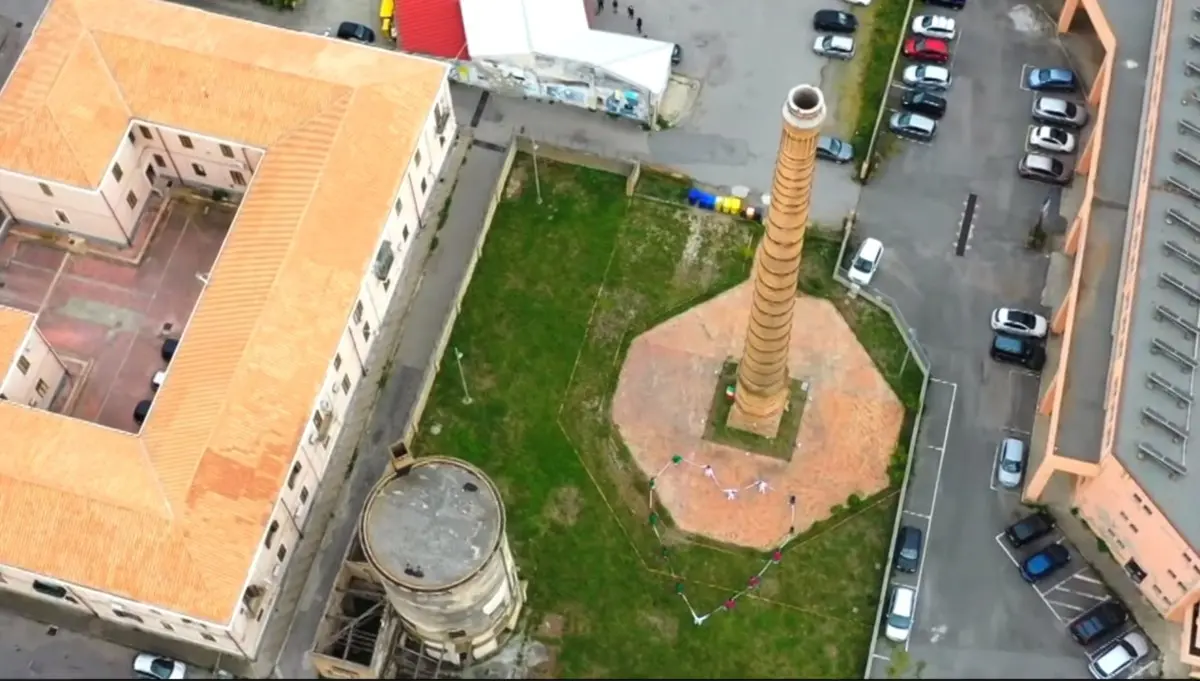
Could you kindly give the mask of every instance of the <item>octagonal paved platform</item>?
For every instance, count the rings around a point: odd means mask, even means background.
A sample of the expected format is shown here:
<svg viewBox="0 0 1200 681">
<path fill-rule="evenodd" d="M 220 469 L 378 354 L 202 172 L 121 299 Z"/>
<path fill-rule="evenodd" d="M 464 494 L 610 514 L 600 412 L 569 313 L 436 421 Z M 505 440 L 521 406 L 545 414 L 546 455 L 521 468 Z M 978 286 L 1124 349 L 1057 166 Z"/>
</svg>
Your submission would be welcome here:
<svg viewBox="0 0 1200 681">
<path fill-rule="evenodd" d="M 673 466 L 655 482 L 657 495 L 679 529 L 728 543 L 755 548 L 772 548 L 787 532 L 790 524 L 787 500 L 793 493 L 797 498 L 795 530 L 799 532 L 829 515 L 832 507 L 844 503 L 852 493 L 864 498 L 888 486 L 887 468 L 903 422 L 904 408 L 836 308 L 828 300 L 798 297 L 792 337 L 791 376 L 811 384 L 791 461 L 784 461 L 703 440 L 703 433 L 721 367 L 728 358 L 740 359 L 748 318 L 750 287 L 749 281 L 650 330 L 633 340 L 621 372 L 613 402 L 613 419 L 633 457 L 647 477 L 657 474 L 676 453 L 713 467 L 719 486 L 693 466 Z M 763 479 L 771 488 L 764 494 L 746 488 Z M 727 498 L 721 488 L 742 488 L 734 501 Z"/>
</svg>

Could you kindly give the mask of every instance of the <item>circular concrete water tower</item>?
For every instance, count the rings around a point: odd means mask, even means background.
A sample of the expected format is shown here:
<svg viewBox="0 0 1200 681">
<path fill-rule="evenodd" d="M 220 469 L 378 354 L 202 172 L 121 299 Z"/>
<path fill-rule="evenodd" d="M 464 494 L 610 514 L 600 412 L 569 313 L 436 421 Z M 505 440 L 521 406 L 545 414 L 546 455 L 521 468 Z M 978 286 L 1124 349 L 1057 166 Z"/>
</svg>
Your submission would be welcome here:
<svg viewBox="0 0 1200 681">
<path fill-rule="evenodd" d="M 458 459 L 430 457 L 412 460 L 381 480 L 369 495 L 360 522 L 360 537 L 367 559 L 381 578 L 391 602 L 409 632 L 448 660 L 464 666 L 496 652 L 515 627 L 525 598 L 506 536 L 505 510 L 497 488 L 482 471 Z"/>
</svg>

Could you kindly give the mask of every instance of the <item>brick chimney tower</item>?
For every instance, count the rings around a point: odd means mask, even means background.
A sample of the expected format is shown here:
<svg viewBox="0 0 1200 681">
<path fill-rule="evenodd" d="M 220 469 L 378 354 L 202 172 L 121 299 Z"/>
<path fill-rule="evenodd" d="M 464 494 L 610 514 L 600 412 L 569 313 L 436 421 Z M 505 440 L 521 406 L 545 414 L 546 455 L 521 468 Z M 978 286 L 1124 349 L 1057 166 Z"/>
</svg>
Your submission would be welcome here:
<svg viewBox="0 0 1200 681">
<path fill-rule="evenodd" d="M 753 290 L 749 324 L 743 354 L 739 364 L 734 406 L 729 415 L 728 426 L 769 438 L 775 436 L 789 398 L 790 383 L 788 360 L 793 315 L 803 243 L 808 220 L 818 136 L 826 114 L 823 92 L 811 85 L 799 85 L 789 92 L 782 111 L 783 131 L 775 169 L 769 209 L 766 218 L 765 234 L 757 250 L 752 274 Z"/>
</svg>

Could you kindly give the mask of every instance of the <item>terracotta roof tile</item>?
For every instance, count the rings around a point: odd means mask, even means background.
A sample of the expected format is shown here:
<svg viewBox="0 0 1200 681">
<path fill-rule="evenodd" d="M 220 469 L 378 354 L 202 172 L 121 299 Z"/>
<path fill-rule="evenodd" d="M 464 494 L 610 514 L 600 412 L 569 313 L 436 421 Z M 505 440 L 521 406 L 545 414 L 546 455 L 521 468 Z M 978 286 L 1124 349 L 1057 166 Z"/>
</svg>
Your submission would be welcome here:
<svg viewBox="0 0 1200 681">
<path fill-rule="evenodd" d="M 175 357 L 170 382 L 163 387 L 139 437 L 12 404 L 0 404 L 0 430 L 11 444 L 0 463 L 0 562 L 216 622 L 229 621 L 328 366 L 420 132 L 445 79 L 446 68 L 435 62 L 236 20 L 154 0 L 53 0 L 0 97 L 0 164 L 20 173 L 94 188 L 107 169 L 131 117 L 267 149 Z M 1 352 L 6 317 L 0 312 Z"/>
</svg>

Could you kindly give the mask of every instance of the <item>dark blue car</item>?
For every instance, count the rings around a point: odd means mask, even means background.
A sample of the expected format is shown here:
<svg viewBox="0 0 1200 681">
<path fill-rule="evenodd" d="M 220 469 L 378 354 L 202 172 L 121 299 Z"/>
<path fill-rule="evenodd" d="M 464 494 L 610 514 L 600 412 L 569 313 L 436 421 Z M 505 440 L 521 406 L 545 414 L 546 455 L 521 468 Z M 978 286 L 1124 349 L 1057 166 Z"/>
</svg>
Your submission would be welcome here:
<svg viewBox="0 0 1200 681">
<path fill-rule="evenodd" d="M 1068 550 L 1060 544 L 1055 543 L 1048 546 L 1027 558 L 1020 566 L 1021 575 L 1028 583 L 1035 583 L 1053 574 L 1070 562 L 1070 555 Z"/>
<path fill-rule="evenodd" d="M 1037 68 L 1029 71 L 1026 80 L 1026 84 L 1029 89 L 1035 91 L 1074 92 L 1079 88 L 1079 80 L 1074 72 L 1068 69 L 1060 68 Z"/>
</svg>

